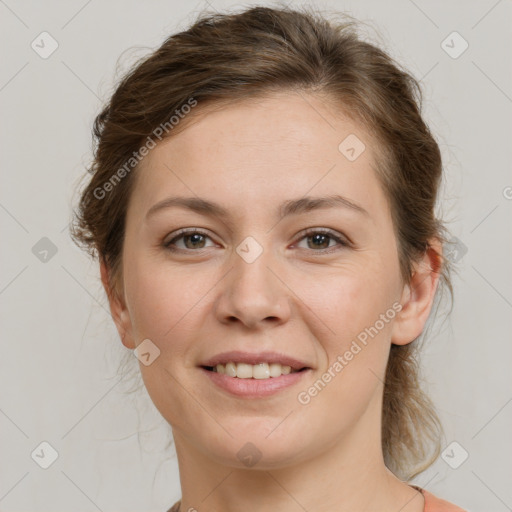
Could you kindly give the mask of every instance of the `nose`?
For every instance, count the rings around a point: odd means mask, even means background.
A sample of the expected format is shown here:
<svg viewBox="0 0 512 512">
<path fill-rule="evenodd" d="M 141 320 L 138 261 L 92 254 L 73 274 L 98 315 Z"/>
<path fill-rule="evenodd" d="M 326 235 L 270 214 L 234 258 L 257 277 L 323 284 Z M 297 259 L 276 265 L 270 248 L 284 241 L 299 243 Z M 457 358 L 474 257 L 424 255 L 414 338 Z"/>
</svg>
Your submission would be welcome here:
<svg viewBox="0 0 512 512">
<path fill-rule="evenodd" d="M 287 286 L 275 258 L 271 257 L 270 250 L 265 249 L 255 261 L 248 262 L 234 250 L 231 269 L 226 276 L 219 284 L 220 292 L 215 309 L 218 320 L 222 323 L 234 323 L 238 322 L 251 329 L 264 327 L 268 324 L 279 325 L 289 320 L 291 313 L 291 291 Z"/>
</svg>

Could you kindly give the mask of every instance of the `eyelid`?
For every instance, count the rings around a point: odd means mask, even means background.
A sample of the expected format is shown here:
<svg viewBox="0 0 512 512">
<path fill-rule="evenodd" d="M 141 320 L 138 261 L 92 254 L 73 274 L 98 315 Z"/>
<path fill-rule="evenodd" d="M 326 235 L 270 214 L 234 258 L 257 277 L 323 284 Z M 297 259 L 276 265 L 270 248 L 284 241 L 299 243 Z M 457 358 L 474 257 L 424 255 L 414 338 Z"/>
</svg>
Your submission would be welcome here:
<svg viewBox="0 0 512 512">
<path fill-rule="evenodd" d="M 328 254 L 344 248 L 353 248 L 353 243 L 349 237 L 330 228 L 318 227 L 310 227 L 299 232 L 295 237 L 296 241 L 292 247 L 296 244 L 309 236 L 317 234 L 323 234 L 328 236 L 339 244 L 325 249 L 316 250 L 312 249 L 303 249 L 313 253 L 321 254 Z M 215 243 L 214 238 L 210 235 L 208 231 L 201 228 L 189 227 L 191 228 L 182 228 L 172 233 L 169 240 L 166 238 L 162 244 L 164 248 L 172 252 L 183 252 L 188 253 L 199 252 L 209 248 L 197 249 L 199 250 L 172 248 L 171 243 L 176 240 L 188 235 L 199 234 L 211 239 Z"/>
<path fill-rule="evenodd" d="M 324 234 L 330 235 L 341 239 L 347 243 L 352 243 L 348 236 L 343 233 L 330 228 L 320 227 L 313 227 L 311 228 L 307 228 L 298 233 L 296 237 L 301 237 L 301 238 L 305 236 L 319 233 Z"/>
<path fill-rule="evenodd" d="M 317 228 L 308 228 L 300 232 L 297 236 L 297 243 L 310 236 L 317 234 L 322 234 L 326 235 L 330 237 L 337 242 L 339 246 L 348 248 L 349 247 L 353 247 L 352 241 L 345 235 L 329 228 L 315 227 Z M 310 250 L 315 253 L 323 254 L 333 252 L 337 250 L 336 246 L 321 250 Z"/>
<path fill-rule="evenodd" d="M 171 233 L 169 237 L 164 238 L 163 244 L 166 248 L 173 240 L 183 237 L 182 236 L 194 234 L 199 234 L 209 238 L 213 240 L 213 238 L 210 233 L 202 228 L 197 228 L 191 227 L 189 228 L 182 228 L 172 233 Z"/>
</svg>

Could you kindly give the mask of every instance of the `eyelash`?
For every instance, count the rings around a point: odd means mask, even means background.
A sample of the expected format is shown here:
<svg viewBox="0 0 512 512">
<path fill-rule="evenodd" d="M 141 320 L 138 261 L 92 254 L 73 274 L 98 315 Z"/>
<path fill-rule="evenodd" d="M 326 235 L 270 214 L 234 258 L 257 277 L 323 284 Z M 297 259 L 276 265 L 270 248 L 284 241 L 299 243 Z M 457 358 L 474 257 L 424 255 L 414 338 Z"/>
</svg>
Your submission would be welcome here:
<svg viewBox="0 0 512 512">
<path fill-rule="evenodd" d="M 164 244 L 164 247 L 171 252 L 200 252 L 202 249 L 195 250 L 191 249 L 179 249 L 171 247 L 173 243 L 187 235 L 199 234 L 211 239 L 211 237 L 205 232 L 199 229 L 186 229 L 178 231 L 174 238 L 173 238 L 168 242 Z M 310 237 L 317 234 L 328 235 L 333 240 L 338 243 L 341 247 L 346 248 L 351 246 L 350 242 L 339 236 L 334 232 L 328 229 L 321 228 L 317 229 L 312 228 L 307 230 L 302 233 L 299 242 L 306 238 Z M 325 249 L 319 250 L 310 249 L 315 253 L 326 254 L 339 250 L 336 246 Z"/>
</svg>

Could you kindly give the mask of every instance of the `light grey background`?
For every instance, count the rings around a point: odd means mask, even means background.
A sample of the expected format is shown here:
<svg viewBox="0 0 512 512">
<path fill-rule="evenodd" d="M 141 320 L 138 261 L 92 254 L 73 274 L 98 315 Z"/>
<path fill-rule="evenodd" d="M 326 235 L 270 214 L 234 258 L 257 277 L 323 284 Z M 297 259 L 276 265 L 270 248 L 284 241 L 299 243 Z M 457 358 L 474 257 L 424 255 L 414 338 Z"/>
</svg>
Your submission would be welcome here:
<svg viewBox="0 0 512 512">
<path fill-rule="evenodd" d="M 76 189 L 91 157 L 91 129 L 94 116 L 112 91 L 118 59 L 122 55 L 119 73 L 175 31 L 185 29 L 206 3 L 168 1 L 77 0 L 65 2 L 0 0 L 0 28 L 2 63 L 0 70 L 1 152 L 0 222 L 2 233 L 0 276 L 1 353 L 0 364 L 0 511 L 164 511 L 181 496 L 174 449 L 165 452 L 169 429 L 144 391 L 125 397 L 126 385 L 116 376 L 118 363 L 127 351 L 118 339 L 101 286 L 97 266 L 71 242 L 67 230 Z M 512 139 L 512 4 L 511 0 L 451 1 L 345 1 L 315 2 L 318 7 L 348 12 L 379 30 L 382 46 L 421 79 L 425 95 L 424 113 L 442 148 L 446 172 L 442 210 L 460 247 L 459 276 L 454 276 L 455 306 L 451 319 L 435 329 L 424 352 L 424 376 L 443 420 L 448 444 L 457 441 L 437 463 L 413 482 L 472 511 L 499 512 L 512 509 L 511 375 L 512 347 L 511 211 L 512 207 L 511 143 Z M 458 58 L 448 55 L 441 43 L 455 30 L 470 44 Z M 46 31 L 59 43 L 56 51 L 45 60 L 30 47 L 33 40 L 42 47 L 40 33 Z M 44 440 L 58 452 L 58 459 L 46 470 L 35 462 Z M 212 11 L 255 4 L 219 1 L 210 2 Z M 463 40 L 451 37 L 446 42 L 452 54 L 462 48 Z M 43 236 L 51 240 L 58 252 L 45 254 Z M 451 466 L 461 462 L 464 449 L 470 456 L 455 470 Z"/>
</svg>

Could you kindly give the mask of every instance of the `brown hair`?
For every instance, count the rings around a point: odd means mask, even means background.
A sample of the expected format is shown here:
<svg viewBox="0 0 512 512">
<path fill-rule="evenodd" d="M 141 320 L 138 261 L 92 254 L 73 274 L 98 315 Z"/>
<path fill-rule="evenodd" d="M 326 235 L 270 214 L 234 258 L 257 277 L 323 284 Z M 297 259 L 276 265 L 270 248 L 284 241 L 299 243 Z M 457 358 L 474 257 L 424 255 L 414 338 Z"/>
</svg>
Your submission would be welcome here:
<svg viewBox="0 0 512 512">
<path fill-rule="evenodd" d="M 358 37 L 356 21 L 346 15 L 342 21 L 333 22 L 309 9 L 254 7 L 239 13 L 223 14 L 202 14 L 189 29 L 171 36 L 155 51 L 136 64 L 118 85 L 110 100 L 94 121 L 94 135 L 97 143 L 88 183 L 81 196 L 71 231 L 75 243 L 102 258 L 110 270 L 111 290 L 122 290 L 121 260 L 126 210 L 136 175 L 136 161 L 131 162 L 134 171 L 125 165 L 147 141 L 154 139 L 159 126 L 167 126 L 166 136 L 172 136 L 207 105 L 216 106 L 278 91 L 311 92 L 334 104 L 365 128 L 376 140 L 378 150 L 377 173 L 389 202 L 397 238 L 400 268 L 405 283 L 410 281 L 413 263 L 428 251 L 431 237 L 446 243 L 444 227 L 434 212 L 442 172 L 441 151 L 421 116 L 422 95 L 419 83 L 382 50 Z M 418 340 L 403 346 L 392 345 L 384 387 L 382 422 L 382 447 L 386 465 L 400 478 L 409 479 L 430 466 L 439 455 L 442 429 L 432 403 L 419 385 Z M 448 262 L 439 256 L 440 285 L 435 298 L 443 288 L 452 292 Z M 179 114 L 192 97 L 199 106 L 174 128 L 168 120 L 173 113 Z"/>
</svg>

